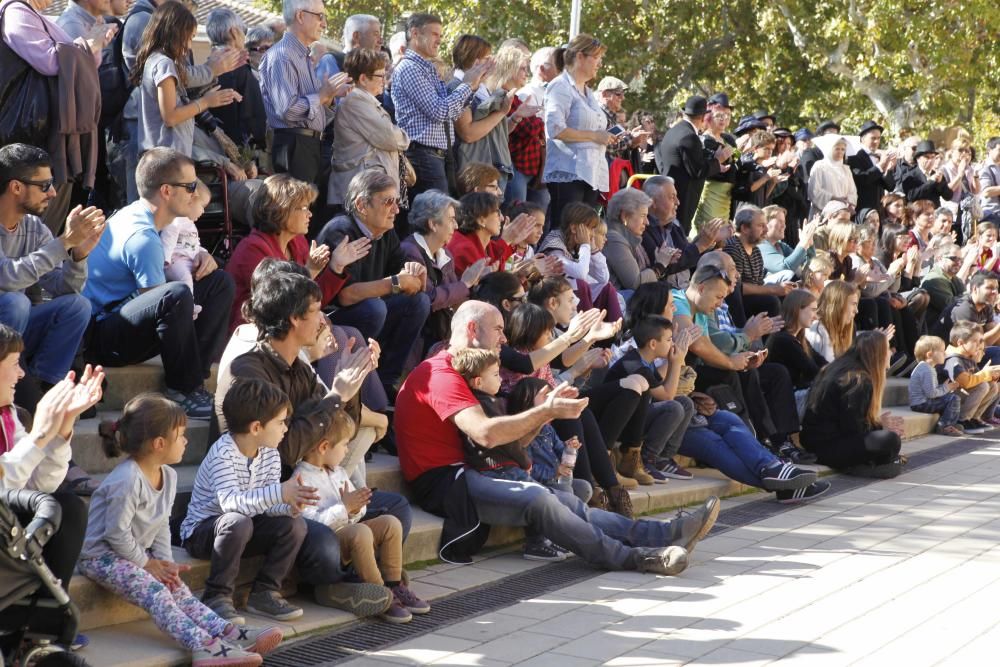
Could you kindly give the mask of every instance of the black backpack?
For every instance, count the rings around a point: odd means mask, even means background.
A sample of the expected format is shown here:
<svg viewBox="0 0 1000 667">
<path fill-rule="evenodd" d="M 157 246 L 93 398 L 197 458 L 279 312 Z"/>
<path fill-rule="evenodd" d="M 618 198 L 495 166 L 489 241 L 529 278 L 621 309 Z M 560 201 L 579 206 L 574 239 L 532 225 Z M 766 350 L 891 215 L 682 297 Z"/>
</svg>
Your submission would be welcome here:
<svg viewBox="0 0 1000 667">
<path fill-rule="evenodd" d="M 120 29 L 110 44 L 103 50 L 101 63 L 98 70 L 102 104 L 99 127 L 103 129 L 110 127 L 121 115 L 133 88 L 129 83 L 129 78 L 123 55 L 123 45 L 124 23 L 112 17 L 105 17 L 107 23 L 115 22 Z"/>
</svg>

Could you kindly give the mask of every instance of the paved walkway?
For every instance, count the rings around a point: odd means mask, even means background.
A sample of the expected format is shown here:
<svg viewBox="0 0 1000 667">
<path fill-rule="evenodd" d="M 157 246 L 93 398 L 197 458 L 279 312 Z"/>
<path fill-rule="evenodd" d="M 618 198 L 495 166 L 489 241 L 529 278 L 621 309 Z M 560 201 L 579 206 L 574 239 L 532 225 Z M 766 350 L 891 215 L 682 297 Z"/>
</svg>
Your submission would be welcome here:
<svg viewBox="0 0 1000 667">
<path fill-rule="evenodd" d="M 412 664 L 571 667 L 598 665 L 632 667 L 692 664 L 756 666 L 776 663 L 812 667 L 831 665 L 950 665 L 961 666 L 997 664 L 1000 630 L 1000 443 L 910 472 L 894 480 L 877 482 L 702 541 L 694 553 L 694 564 L 679 577 L 670 578 L 619 572 L 600 575 L 570 587 L 458 624 L 348 663 L 361 666 Z"/>
</svg>

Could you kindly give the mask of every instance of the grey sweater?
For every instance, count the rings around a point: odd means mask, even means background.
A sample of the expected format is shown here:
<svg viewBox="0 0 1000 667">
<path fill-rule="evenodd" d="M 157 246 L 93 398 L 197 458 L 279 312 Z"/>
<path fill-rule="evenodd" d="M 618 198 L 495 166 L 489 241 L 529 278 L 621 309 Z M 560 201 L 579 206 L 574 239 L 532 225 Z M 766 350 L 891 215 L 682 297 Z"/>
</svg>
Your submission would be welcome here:
<svg viewBox="0 0 1000 667">
<path fill-rule="evenodd" d="M 88 276 L 86 259 L 77 262 L 73 261 L 59 239 L 54 237 L 48 227 L 36 216 L 26 214 L 16 229 L 10 232 L 0 224 L 0 292 L 22 292 L 37 284 L 54 296 L 81 292 Z"/>
<path fill-rule="evenodd" d="M 128 458 L 117 466 L 105 479 L 94 493 L 90 505 L 87 531 L 80 559 L 87 559 L 100 557 L 110 552 L 143 568 L 150 557 L 161 560 L 173 560 L 170 539 L 169 518 L 176 491 L 176 473 L 170 466 L 162 465 L 163 477 L 162 490 L 155 490 L 133 459 Z"/>
<path fill-rule="evenodd" d="M 909 381 L 909 402 L 911 406 L 919 406 L 935 398 L 943 396 L 949 393 L 948 388 L 939 383 L 935 368 L 925 361 L 920 361 L 912 372 Z"/>
</svg>

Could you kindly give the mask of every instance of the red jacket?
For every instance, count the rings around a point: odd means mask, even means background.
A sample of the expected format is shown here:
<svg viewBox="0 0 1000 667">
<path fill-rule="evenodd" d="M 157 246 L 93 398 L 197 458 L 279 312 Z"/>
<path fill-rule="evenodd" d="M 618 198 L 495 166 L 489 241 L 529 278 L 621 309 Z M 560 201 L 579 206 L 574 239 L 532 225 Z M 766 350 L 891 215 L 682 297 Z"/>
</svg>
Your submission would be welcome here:
<svg viewBox="0 0 1000 667">
<path fill-rule="evenodd" d="M 241 311 L 243 303 L 250 295 L 251 275 L 262 260 L 269 257 L 282 260 L 288 259 L 279 244 L 277 236 L 254 230 L 239 242 L 225 268 L 233 277 L 236 290 L 230 317 L 230 334 L 239 325 L 244 323 Z M 347 273 L 338 276 L 328 267 L 319 274 L 316 280 L 322 292 L 322 306 L 328 305 L 339 292 L 347 280 Z M 308 263 L 309 245 L 304 235 L 293 237 L 288 246 L 290 260 L 304 266 Z"/>
<path fill-rule="evenodd" d="M 498 238 L 491 240 L 484 249 L 475 233 L 466 234 L 456 231 L 446 247 L 448 251 L 452 256 L 455 273 L 460 278 L 466 268 L 485 256 L 490 264 L 499 262 L 499 266 L 502 270 L 508 259 L 513 253 L 514 249 L 502 239 Z"/>
</svg>

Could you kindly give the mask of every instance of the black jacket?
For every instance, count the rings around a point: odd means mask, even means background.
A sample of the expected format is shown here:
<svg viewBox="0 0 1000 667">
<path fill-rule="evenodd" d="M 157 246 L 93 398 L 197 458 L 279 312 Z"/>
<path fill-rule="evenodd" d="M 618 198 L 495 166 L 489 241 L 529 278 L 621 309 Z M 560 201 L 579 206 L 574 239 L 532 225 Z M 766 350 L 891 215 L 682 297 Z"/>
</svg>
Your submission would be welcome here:
<svg viewBox="0 0 1000 667">
<path fill-rule="evenodd" d="M 864 151 L 860 151 L 854 155 L 847 158 L 846 162 L 852 173 L 858 194 L 857 209 L 868 208 L 882 211 L 881 200 L 887 190 L 891 191 L 895 185 L 891 173 L 884 174 L 874 162 L 869 154 Z"/>
<path fill-rule="evenodd" d="M 693 126 L 687 120 L 682 120 L 669 129 L 655 151 L 656 161 L 661 174 L 670 176 L 674 181 L 680 202 L 677 217 L 686 235 L 690 232 L 691 225 L 701 194 L 706 179 L 720 173 L 721 165 L 703 145 Z"/>
<path fill-rule="evenodd" d="M 908 202 L 923 200 L 930 200 L 937 206 L 939 198 L 951 199 L 953 192 L 943 178 L 941 182 L 934 180 L 928 181 L 926 176 L 920 168 L 914 168 L 904 175 L 902 181 L 902 189 Z"/>
</svg>

